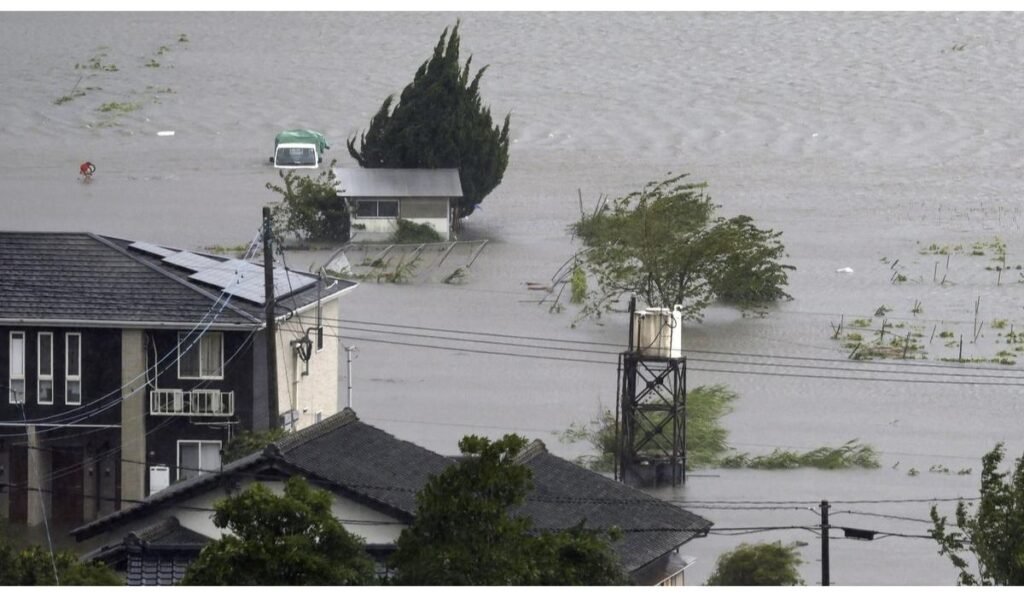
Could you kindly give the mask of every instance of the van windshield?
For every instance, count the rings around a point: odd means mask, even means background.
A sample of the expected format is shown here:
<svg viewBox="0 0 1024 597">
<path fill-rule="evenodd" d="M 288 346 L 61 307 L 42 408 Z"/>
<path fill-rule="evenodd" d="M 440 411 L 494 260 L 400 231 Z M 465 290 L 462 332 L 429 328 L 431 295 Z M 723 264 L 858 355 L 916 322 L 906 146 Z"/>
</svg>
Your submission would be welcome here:
<svg viewBox="0 0 1024 597">
<path fill-rule="evenodd" d="M 281 166 L 316 166 L 317 164 L 315 151 L 311 148 L 281 147 L 277 150 L 276 165 Z"/>
</svg>

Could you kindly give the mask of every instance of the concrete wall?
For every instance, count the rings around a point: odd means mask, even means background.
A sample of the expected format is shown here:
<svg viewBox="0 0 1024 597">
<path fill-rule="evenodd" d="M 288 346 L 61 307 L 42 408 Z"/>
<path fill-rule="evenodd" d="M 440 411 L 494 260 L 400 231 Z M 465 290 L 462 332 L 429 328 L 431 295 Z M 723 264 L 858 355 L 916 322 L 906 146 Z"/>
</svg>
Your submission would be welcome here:
<svg viewBox="0 0 1024 597">
<path fill-rule="evenodd" d="M 321 304 L 322 311 L 320 321 L 324 329 L 322 349 L 318 350 L 316 332 L 317 316 L 315 307 L 278 324 L 277 337 L 278 397 L 281 414 L 294 410 L 299 414 L 294 429 L 301 429 L 315 423 L 317 412 L 325 419 L 338 411 L 339 323 L 341 301 L 337 298 Z M 313 343 L 308 364 L 299 357 L 293 342 L 303 337 L 307 330 Z M 282 302 L 287 306 L 287 298 Z"/>
<path fill-rule="evenodd" d="M 120 467 L 121 481 L 121 499 L 126 500 L 142 500 L 146 495 L 147 456 L 146 447 L 146 415 L 148 404 L 146 380 L 146 356 L 143 330 L 124 329 L 122 333 L 121 354 L 122 389 L 121 416 L 121 463 Z"/>
</svg>

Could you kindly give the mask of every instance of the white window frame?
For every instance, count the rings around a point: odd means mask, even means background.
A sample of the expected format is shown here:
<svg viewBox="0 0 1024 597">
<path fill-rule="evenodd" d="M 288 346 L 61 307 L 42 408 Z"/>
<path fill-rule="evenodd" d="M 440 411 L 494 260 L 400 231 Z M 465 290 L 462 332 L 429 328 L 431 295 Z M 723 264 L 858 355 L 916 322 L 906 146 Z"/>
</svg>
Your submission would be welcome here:
<svg viewBox="0 0 1024 597">
<path fill-rule="evenodd" d="M 216 444 L 220 453 L 223 449 L 223 443 L 219 440 L 177 440 L 176 445 L 176 457 L 177 465 L 175 470 L 177 482 L 185 479 L 181 476 L 181 448 L 183 444 L 197 444 L 198 448 L 199 464 L 198 476 L 207 473 L 216 471 L 204 471 L 202 460 L 202 444 Z M 223 454 L 221 454 L 221 466 L 223 466 Z"/>
<path fill-rule="evenodd" d="M 200 375 L 198 376 L 190 376 L 182 375 L 181 368 L 181 360 L 185 349 L 187 349 L 186 342 L 191 334 L 188 332 L 178 332 L 178 348 L 177 371 L 178 379 L 221 380 L 224 378 L 224 360 L 225 340 L 223 332 L 210 332 L 208 331 L 195 340 L 192 349 L 197 351 Z M 220 356 L 219 375 L 202 375 L 203 353 L 203 339 L 216 335 L 220 337 Z"/>
<path fill-rule="evenodd" d="M 9 370 L 8 391 L 10 404 L 24 404 L 26 400 L 26 394 L 27 392 L 25 375 L 26 367 L 26 333 L 22 331 L 11 331 L 9 337 Z M 20 373 L 14 370 L 14 358 L 15 354 L 14 345 L 17 338 L 21 343 L 21 368 Z M 21 381 L 22 393 L 19 399 L 15 391 L 14 386 L 16 381 Z"/>
<path fill-rule="evenodd" d="M 65 333 L 65 404 L 70 405 L 81 405 L 83 390 L 81 361 L 82 353 L 82 334 L 78 332 Z M 77 344 L 77 374 L 71 374 L 70 348 L 72 344 L 72 337 Z M 73 382 L 78 382 L 78 400 L 73 402 L 68 387 Z"/>
<path fill-rule="evenodd" d="M 54 336 L 53 332 L 39 332 L 37 336 L 37 402 L 41 405 L 52 405 L 54 402 L 53 398 L 55 389 L 54 384 L 54 375 L 53 344 Z M 42 339 L 45 337 L 49 338 L 49 372 L 45 374 L 42 367 L 43 359 L 43 344 Z M 50 386 L 50 399 L 45 402 L 43 397 L 44 393 L 42 389 L 43 382 L 49 382 Z"/>
</svg>

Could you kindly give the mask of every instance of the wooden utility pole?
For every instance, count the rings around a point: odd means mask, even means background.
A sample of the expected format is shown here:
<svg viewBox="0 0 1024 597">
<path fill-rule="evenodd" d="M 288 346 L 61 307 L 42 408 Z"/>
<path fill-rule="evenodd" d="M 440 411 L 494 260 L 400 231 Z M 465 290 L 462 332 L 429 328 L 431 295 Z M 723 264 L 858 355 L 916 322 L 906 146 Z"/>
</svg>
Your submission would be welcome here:
<svg viewBox="0 0 1024 597">
<path fill-rule="evenodd" d="M 277 376 L 275 306 L 273 265 L 271 211 L 269 207 L 265 206 L 262 211 L 263 221 L 263 241 L 264 263 L 266 337 L 267 397 L 269 424 L 270 429 L 278 429 L 280 416 L 279 409 Z"/>
<path fill-rule="evenodd" d="M 829 530 L 830 528 L 828 519 L 829 503 L 827 500 L 823 500 L 820 505 L 821 511 L 821 548 L 822 586 L 830 586 L 830 581 L 829 543 Z"/>
</svg>

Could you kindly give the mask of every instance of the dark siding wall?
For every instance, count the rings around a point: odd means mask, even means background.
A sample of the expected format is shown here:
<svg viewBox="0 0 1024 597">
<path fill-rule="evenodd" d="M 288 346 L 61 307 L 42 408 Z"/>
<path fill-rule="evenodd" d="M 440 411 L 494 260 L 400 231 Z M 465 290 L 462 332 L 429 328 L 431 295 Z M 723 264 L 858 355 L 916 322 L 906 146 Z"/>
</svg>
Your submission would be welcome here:
<svg viewBox="0 0 1024 597">
<path fill-rule="evenodd" d="M 121 331 L 116 329 L 46 328 L 0 327 L 0 421 L 22 421 L 22 407 L 10 404 L 8 394 L 10 355 L 10 331 L 24 331 L 26 340 L 26 399 L 23 417 L 31 420 L 65 413 L 72 414 L 94 413 L 98 409 L 121 399 L 121 373 L 120 369 Z M 81 333 L 81 352 L 82 406 L 65 404 L 65 345 L 67 333 Z M 38 400 L 38 332 L 53 332 L 53 363 L 54 399 L 52 405 L 39 405 Z M 76 422 L 82 424 L 117 424 L 120 410 L 115 407 Z"/>
<path fill-rule="evenodd" d="M 198 388 L 208 388 L 234 392 L 235 414 L 231 417 L 200 417 L 151 415 L 147 416 L 147 465 L 166 465 L 171 468 L 171 483 L 176 480 L 178 440 L 200 440 L 221 441 L 223 448 L 231 436 L 252 427 L 253 379 L 253 342 L 246 342 L 250 332 L 223 332 L 225 365 L 223 379 L 204 380 L 178 378 L 178 331 L 170 330 L 149 331 L 149 351 L 146 361 L 149 367 L 157 366 L 157 386 L 163 389 L 191 390 Z M 152 347 L 156 346 L 156 359 Z"/>
</svg>

